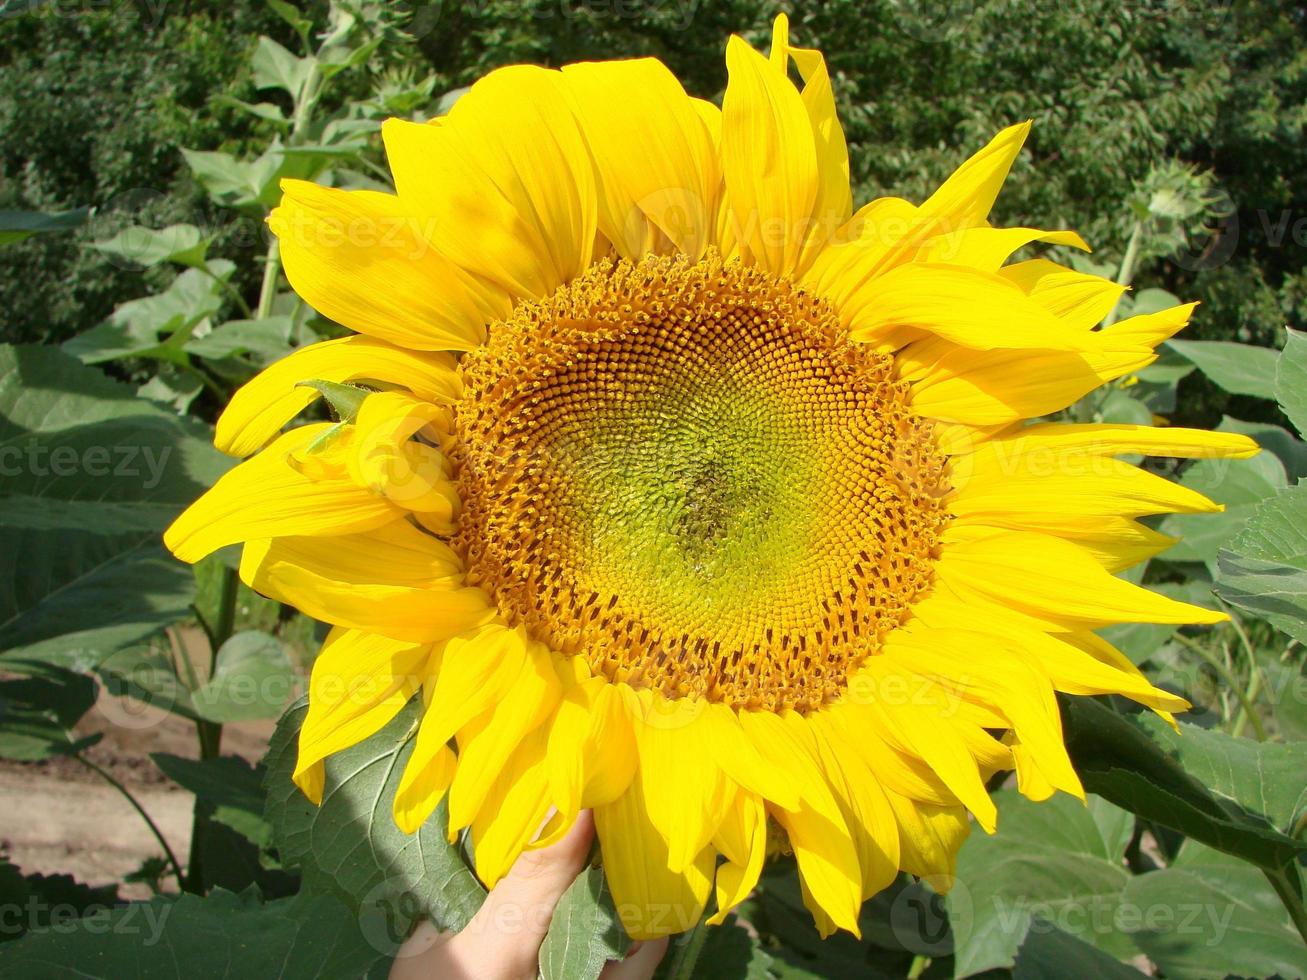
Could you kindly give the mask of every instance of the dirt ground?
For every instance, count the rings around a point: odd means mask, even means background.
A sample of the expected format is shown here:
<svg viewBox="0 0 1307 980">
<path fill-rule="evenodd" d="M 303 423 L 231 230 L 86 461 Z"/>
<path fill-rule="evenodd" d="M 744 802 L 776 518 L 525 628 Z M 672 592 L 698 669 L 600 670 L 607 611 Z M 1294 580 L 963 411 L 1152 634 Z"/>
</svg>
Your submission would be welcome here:
<svg viewBox="0 0 1307 980">
<path fill-rule="evenodd" d="M 0 853 L 25 873 L 66 873 L 91 886 L 112 883 L 139 867 L 145 859 L 163 854 L 148 828 L 126 799 L 102 778 L 73 759 L 60 758 L 29 764 L 0 761 Z M 76 727 L 79 737 L 102 731 L 104 738 L 84 754 L 128 787 L 157 825 L 179 859 L 185 862 L 190 840 L 192 796 L 168 781 L 149 759 L 149 752 L 164 752 L 195 759 L 199 753 L 193 724 L 157 709 L 102 692 L 98 702 Z M 222 751 L 254 761 L 261 759 L 276 723 L 269 721 L 225 726 Z M 148 897 L 147 886 L 124 885 L 119 892 L 125 898 Z"/>
</svg>

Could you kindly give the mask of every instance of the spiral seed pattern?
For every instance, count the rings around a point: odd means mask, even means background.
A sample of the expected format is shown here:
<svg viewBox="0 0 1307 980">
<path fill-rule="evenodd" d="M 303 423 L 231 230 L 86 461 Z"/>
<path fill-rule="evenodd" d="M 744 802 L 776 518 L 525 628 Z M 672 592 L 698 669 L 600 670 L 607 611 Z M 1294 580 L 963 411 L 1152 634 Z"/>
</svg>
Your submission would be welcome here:
<svg viewBox="0 0 1307 980">
<path fill-rule="evenodd" d="M 523 305 L 460 363 L 463 383 L 451 453 L 464 510 L 452 543 L 466 561 L 469 581 L 492 593 L 505 617 L 560 652 L 581 656 L 608 678 L 676 697 L 698 696 L 743 708 L 813 710 L 839 696 L 852 669 L 878 647 L 931 582 L 944 513 L 946 459 L 935 446 L 930 423 L 913 415 L 890 357 L 848 342 L 830 305 L 788 281 L 711 255 L 699 263 L 664 257 L 601 263 L 545 301 Z"/>
</svg>

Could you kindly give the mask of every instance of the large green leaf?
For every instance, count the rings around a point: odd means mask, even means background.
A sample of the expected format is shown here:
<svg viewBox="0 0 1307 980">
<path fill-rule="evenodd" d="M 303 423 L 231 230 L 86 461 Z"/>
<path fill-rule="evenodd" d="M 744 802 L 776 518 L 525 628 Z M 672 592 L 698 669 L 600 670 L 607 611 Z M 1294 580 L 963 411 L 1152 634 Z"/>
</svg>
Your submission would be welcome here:
<svg viewBox="0 0 1307 980">
<path fill-rule="evenodd" d="M 65 874 L 23 874 L 19 868 L 0 857 L 0 909 L 6 910 L 6 915 L 0 921 L 0 944 L 18 939 L 30 929 L 44 929 L 56 924 L 63 927 L 74 918 L 87 914 L 104 911 L 118 904 L 117 885 L 88 886 Z"/>
<path fill-rule="evenodd" d="M 219 888 L 203 899 L 193 895 L 157 897 L 147 902 L 133 903 L 52 928 L 34 930 L 18 941 L 0 945 L 0 975 L 58 980 L 145 978 L 152 980 L 201 980 L 205 978 L 312 978 L 359 980 L 383 958 L 384 953 L 370 945 L 355 916 L 339 901 L 327 895 L 302 896 L 263 903 L 254 891 L 237 895 Z"/>
<path fill-rule="evenodd" d="M 178 364 L 185 364 L 184 346 L 205 321 L 217 314 L 225 301 L 223 285 L 236 267 L 228 260 L 213 260 L 205 273 L 195 268 L 185 269 L 163 292 L 120 304 L 106 321 L 64 343 L 62 348 L 89 365 L 127 357 L 149 357 Z"/>
<path fill-rule="evenodd" d="M 1134 878 L 1126 889 L 1126 899 L 1138 913 L 1134 940 L 1166 977 L 1181 980 L 1203 980 L 1214 976 L 1307 977 L 1307 948 L 1293 926 L 1283 905 L 1259 869 L 1188 840 L 1170 867 Z"/>
<path fill-rule="evenodd" d="M 955 945 L 955 975 L 961 977 L 991 969 L 1012 967 L 1032 931 L 1038 932 L 1050 922 L 1117 958 L 1127 958 L 1135 952 L 1129 937 L 1112 927 L 1129 875 L 1121 860 L 1132 823 L 1130 815 L 1097 798 L 1088 807 L 1063 794 L 1042 803 L 1031 803 L 1013 790 L 1001 790 L 994 794 L 999 808 L 999 831 L 994 837 L 973 833 L 958 855 L 957 880 L 947 898 Z"/>
<path fill-rule="evenodd" d="M 1180 538 L 1179 542 L 1160 556 L 1167 561 L 1200 561 L 1213 566 L 1219 551 L 1243 526 L 1263 500 L 1272 496 L 1287 484 L 1287 476 L 1283 465 L 1275 455 L 1263 452 L 1250 459 L 1216 459 L 1200 460 L 1188 468 L 1181 477 L 1180 483 L 1225 506 L 1224 512 L 1213 514 L 1172 514 L 1159 525 L 1161 532 Z"/>
<path fill-rule="evenodd" d="M 191 698 L 196 713 L 208 720 L 221 723 L 276 718 L 296 693 L 298 684 L 294 670 L 283 645 L 276 637 L 257 631 L 243 631 L 230 637 L 218 651 L 213 674 L 206 683 L 194 691 Z"/>
<path fill-rule="evenodd" d="M 1151 712 L 1124 716 L 1091 698 L 1065 697 L 1061 699 L 1067 748 L 1087 789 L 1140 816 L 1222 851 L 1272 870 L 1289 863 L 1307 849 L 1307 843 L 1287 834 L 1307 802 L 1307 788 L 1301 776 L 1307 769 L 1307 744 L 1287 745 L 1255 742 L 1181 723 L 1177 732 Z"/>
<path fill-rule="evenodd" d="M 1228 392 L 1270 399 L 1274 398 L 1277 352 L 1271 349 L 1223 341 L 1187 341 L 1174 339 L 1167 342 L 1169 347 L 1191 361 L 1213 382 Z"/>
<path fill-rule="evenodd" d="M 99 687 L 92 678 L 44 663 L 13 660 L 4 663 L 4 671 L 22 676 L 0 680 L 0 758 L 31 761 L 73 753 L 99 739 L 98 735 L 82 740 L 74 739 L 72 727 L 94 705 Z"/>
<path fill-rule="evenodd" d="M 1283 427 L 1266 423 L 1248 422 L 1225 416 L 1217 427 L 1217 431 L 1237 432 L 1250 436 L 1265 450 L 1278 457 L 1284 466 L 1290 482 L 1294 483 L 1307 477 L 1307 444 Z"/>
<path fill-rule="evenodd" d="M 1219 555 L 1216 591 L 1228 601 L 1254 613 L 1307 644 L 1307 483 L 1282 490 L 1257 508 L 1239 533 Z"/>
<path fill-rule="evenodd" d="M 326 763 L 326 787 L 320 808 L 307 800 L 291 782 L 298 732 L 307 708 L 302 698 L 283 715 L 266 756 L 266 813 L 283 867 L 300 869 L 307 890 L 336 894 L 360 915 L 372 940 L 394 952 L 416 919 L 425 918 L 448 930 L 466 926 L 486 894 L 456 847 L 446 841 L 446 811 L 443 803 L 414 835 L 402 834 L 392 819 L 392 800 L 404 765 L 412 750 L 412 733 L 420 705 L 411 703 L 377 734 L 331 757 Z"/>
<path fill-rule="evenodd" d="M 61 213 L 48 213 L 8 210 L 0 210 L 0 246 L 22 240 L 32 235 L 70 230 L 78 227 L 85 222 L 90 212 L 86 207 Z"/>
<path fill-rule="evenodd" d="M 231 755 L 202 760 L 187 759 L 167 753 L 151 753 L 150 758 L 167 776 L 213 808 L 213 818 L 229 826 L 257 845 L 265 846 L 270 843 L 270 831 L 263 814 L 264 804 L 262 786 L 263 772 L 243 759 Z"/>
<path fill-rule="evenodd" d="M 559 901 L 539 953 L 539 969 L 541 980 L 596 980 L 607 961 L 622 959 L 630 945 L 630 940 L 617 916 L 611 893 L 602 870 L 591 866 L 577 878 Z"/>
<path fill-rule="evenodd" d="M 1093 977 L 1099 980 L 1139 980 L 1144 974 L 1044 920 L 1035 920 L 1031 924 L 1025 939 L 1017 953 L 1012 972 L 1012 980 L 1063 980 L 1068 977 Z"/>
<path fill-rule="evenodd" d="M 1278 359 L 1275 383 L 1275 396 L 1282 409 L 1300 433 L 1307 433 L 1307 333 L 1289 329 L 1285 348 Z"/>
<path fill-rule="evenodd" d="M 21 654 L 83 667 L 185 615 L 195 589 L 188 569 L 165 555 L 158 534 L 181 509 L 210 485 L 232 463 L 211 447 L 209 429 L 137 397 L 133 390 L 51 347 L 0 347 L 0 460 L 5 470 L 0 496 L 0 652 L 26 648 Z"/>
<path fill-rule="evenodd" d="M 173 262 L 198 268 L 204 265 L 207 248 L 213 239 L 203 235 L 199 228 L 188 224 L 179 224 L 156 230 L 139 226 L 128 227 L 109 239 L 93 243 L 93 248 L 140 266 L 149 267 L 165 262 Z"/>
</svg>

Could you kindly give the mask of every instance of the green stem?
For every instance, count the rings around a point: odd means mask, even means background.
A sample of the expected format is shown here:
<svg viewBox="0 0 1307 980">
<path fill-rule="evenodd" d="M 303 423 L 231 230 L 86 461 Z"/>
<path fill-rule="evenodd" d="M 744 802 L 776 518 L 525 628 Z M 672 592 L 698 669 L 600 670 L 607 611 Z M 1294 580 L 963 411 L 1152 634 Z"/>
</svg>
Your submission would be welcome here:
<svg viewBox="0 0 1307 980">
<path fill-rule="evenodd" d="M 1246 696 L 1235 720 L 1232 734 L 1237 737 L 1242 735 L 1244 727 L 1254 718 L 1250 711 L 1245 709 L 1245 705 L 1255 706 L 1257 699 L 1264 684 L 1264 674 L 1257 661 L 1253 646 L 1247 633 L 1235 611 L 1217 596 L 1217 601 L 1230 618 L 1230 622 L 1239 639 L 1248 661 L 1250 678 Z M 1259 741 L 1265 741 L 1265 733 L 1260 725 L 1255 725 L 1255 731 L 1259 732 Z"/>
<path fill-rule="evenodd" d="M 1307 944 L 1307 913 L 1301 897 L 1293 886 L 1284 867 L 1272 871 L 1263 869 L 1265 875 L 1288 912 L 1295 927 L 1302 938 Z"/>
<path fill-rule="evenodd" d="M 1246 713 L 1259 741 L 1265 741 L 1267 736 L 1261 721 L 1253 709 L 1244 690 L 1225 665 L 1210 651 L 1196 641 L 1178 632 L 1173 637 L 1179 642 L 1196 653 L 1210 666 L 1216 671 L 1229 690 L 1233 691 L 1240 702 L 1242 711 Z"/>
<path fill-rule="evenodd" d="M 161 831 L 147 812 L 126 786 L 104 769 L 78 752 L 72 756 L 89 769 L 97 774 L 118 791 L 131 805 L 141 817 L 163 850 L 177 880 L 179 888 L 185 888 L 184 874 L 176 857 Z"/>
<path fill-rule="evenodd" d="M 238 289 L 228 280 L 218 276 L 210 268 L 206 262 L 197 267 L 202 273 L 208 276 L 220 285 L 231 297 L 237 304 L 246 319 L 252 318 L 251 308 Z"/>
<path fill-rule="evenodd" d="M 931 957 L 921 954 L 916 954 L 913 959 L 906 975 L 907 980 L 918 980 L 922 975 L 931 962 Z"/>
<path fill-rule="evenodd" d="M 706 919 L 701 919 L 676 947 L 669 967 L 664 976 L 664 980 L 691 980 L 698 958 L 701 953 L 708 934 Z"/>
<path fill-rule="evenodd" d="M 1133 279 L 1144 232 L 1144 223 L 1140 221 L 1135 221 L 1125 254 L 1116 278 L 1116 284 L 1129 287 Z M 1108 327 L 1116 322 L 1119 306 L 1119 299 L 1102 321 L 1102 327 Z"/>
</svg>

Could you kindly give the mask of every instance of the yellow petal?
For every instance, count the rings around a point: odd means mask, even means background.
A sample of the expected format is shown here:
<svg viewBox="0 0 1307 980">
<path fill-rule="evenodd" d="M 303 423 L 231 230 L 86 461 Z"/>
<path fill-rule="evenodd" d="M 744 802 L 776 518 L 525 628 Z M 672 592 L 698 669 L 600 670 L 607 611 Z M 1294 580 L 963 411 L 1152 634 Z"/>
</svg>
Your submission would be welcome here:
<svg viewBox="0 0 1307 980">
<path fill-rule="evenodd" d="M 335 628 L 328 635 L 312 666 L 309 683 L 309 705 L 298 738 L 298 755 L 292 779 L 316 805 L 322 802 L 324 759 L 369 737 L 389 722 L 420 688 L 430 654 L 430 647 L 399 642 L 373 634 Z"/>
<path fill-rule="evenodd" d="M 305 346 L 274 363 L 236 391 L 227 407 L 218 419 L 214 443 L 220 450 L 235 456 L 246 456 L 263 447 L 281 428 L 320 395 L 316 389 L 299 385 L 304 380 L 317 379 L 340 383 L 373 381 L 403 387 L 424 400 L 447 403 L 457 400 L 461 387 L 454 360 L 449 354 L 437 352 L 414 352 L 366 336 L 352 336 Z"/>
<path fill-rule="evenodd" d="M 1064 456 L 1072 454 L 1115 455 L 1135 454 L 1184 458 L 1248 458 L 1260 452 L 1260 446 L 1247 435 L 1183 428 L 1120 424 L 1092 424 L 1038 423 L 1020 429 L 1010 436 L 989 441 L 977 449 L 968 462 L 974 472 L 1008 472 L 1017 465 L 1056 467 Z"/>
<path fill-rule="evenodd" d="M 241 562 L 241 578 L 256 591 L 292 605 L 316 619 L 350 628 L 367 630 L 407 642 L 438 642 L 485 624 L 498 613 L 488 595 L 478 588 L 464 586 L 461 572 L 441 544 L 400 519 L 382 528 L 357 534 L 260 539 L 247 543 Z"/>
<path fill-rule="evenodd" d="M 428 515 L 428 528 L 434 524 L 451 533 L 460 505 L 458 489 L 444 455 L 430 443 L 440 441 L 449 410 L 399 392 L 377 392 L 366 396 L 359 410 L 352 435 L 349 463 L 351 475 L 359 484 L 404 509 Z M 413 438 L 425 435 L 425 441 Z"/>
<path fill-rule="evenodd" d="M 923 217 L 940 219 L 935 227 L 940 232 L 971 228 L 982 224 L 986 219 L 1011 168 L 1023 145 L 1031 127 L 1030 121 L 1008 127 L 995 136 L 987 145 L 962 164 L 920 208 Z"/>
<path fill-rule="evenodd" d="M 964 540 L 946 541 L 936 569 L 938 580 L 963 599 L 1010 607 L 1047 624 L 1053 629 L 1090 629 L 1121 622 L 1190 623 L 1214 623 L 1227 620 L 1226 615 L 1176 601 L 1109 575 L 1081 547 L 1048 535 L 1019 531 L 1001 531 Z"/>
<path fill-rule="evenodd" d="M 980 351 L 1007 348 L 1055 350 L 1082 350 L 1092 345 L 1089 337 L 1064 329 L 1053 316 L 1001 277 L 964 267 L 915 263 L 898 267 L 868 282 L 849 302 L 856 307 L 849 324 L 852 340 L 869 343 L 893 328 L 905 326 L 924 331 L 960 346 Z"/>
<path fill-rule="evenodd" d="M 911 397 L 914 409 L 926 417 L 977 426 L 1001 425 L 1061 410 L 1107 381 L 1141 369 L 1157 358 L 1149 347 L 1114 347 L 1104 343 L 1099 350 L 1085 353 L 999 350 L 979 352 L 957 347 L 933 358 L 920 369 L 921 379 L 914 384 Z"/>
<path fill-rule="evenodd" d="M 572 818 L 583 807 L 591 808 L 611 802 L 621 794 L 634 776 L 638 757 L 630 719 L 615 687 L 602 677 L 593 677 L 582 682 L 564 686 L 548 738 L 548 777 L 555 805 L 564 818 Z"/>
<path fill-rule="evenodd" d="M 659 232 L 679 251 L 696 261 L 715 237 L 722 179 L 714 141 L 702 117 L 672 73 L 656 59 L 646 58 L 626 61 L 588 62 L 564 66 L 563 78 L 598 169 L 599 228 L 625 258 L 636 259 L 654 249 Z"/>
<path fill-rule="evenodd" d="M 1078 517 L 1136 517 L 1165 513 L 1215 513 L 1224 509 L 1202 494 L 1112 457 L 1068 454 L 1058 457 L 1052 466 L 1044 457 L 1020 455 L 1007 466 L 956 480 L 946 502 L 950 512 L 967 523 L 999 523 L 1004 527 L 1056 528 L 1074 525 Z"/>
<path fill-rule="evenodd" d="M 831 725 L 826 712 L 818 712 L 809 718 L 817 740 L 819 756 L 828 781 L 842 810 L 858 853 L 862 883 L 862 896 L 864 900 L 876 894 L 893 882 L 899 874 L 899 841 L 897 825 L 877 775 L 856 756 L 849 753 L 839 728 Z"/>
<path fill-rule="evenodd" d="M 526 736 L 525 740 L 509 757 L 502 770 L 496 774 L 486 798 L 471 826 L 477 874 L 487 888 L 493 888 L 508 871 L 536 833 L 551 808 L 545 746 L 547 734 L 541 727 Z"/>
<path fill-rule="evenodd" d="M 294 290 L 320 313 L 354 330 L 413 350 L 469 350 L 481 344 L 485 324 L 507 312 L 506 298 L 461 271 L 426 240 L 424 222 L 396 196 L 369 191 L 343 191 L 293 179 L 282 182 L 283 202 L 269 216 L 268 225 L 277 237 L 284 270 Z"/>
<path fill-rule="evenodd" d="M 715 891 L 717 910 L 708 920 L 708 924 L 719 925 L 738 904 L 746 899 L 756 886 L 765 860 L 767 844 L 767 818 L 762 800 L 755 794 L 740 790 L 715 834 L 712 842 L 727 860 L 717 870 Z"/>
<path fill-rule="evenodd" d="M 520 65 L 496 69 L 474 84 L 437 127 L 391 119 L 383 125 L 383 140 L 400 197 L 414 212 L 432 220 L 422 223 L 428 238 L 455 261 L 490 278 L 514 297 L 543 297 L 590 265 L 594 247 L 598 210 L 593 162 L 574 116 L 560 72 Z"/>
<path fill-rule="evenodd" d="M 595 808 L 594 815 L 606 877 L 612 889 L 615 909 L 628 934 L 635 940 L 649 940 L 687 931 L 700 920 L 712 886 L 716 851 L 708 846 L 681 872 L 670 872 L 667 845 L 662 835 L 650 820 L 643 783 L 636 778 L 616 801 Z"/>
<path fill-rule="evenodd" d="M 807 268 L 814 253 L 822 248 L 832 233 L 849 220 L 852 210 L 850 171 L 846 141 L 838 117 L 830 75 L 820 50 L 790 46 L 788 17 L 782 12 L 775 17 L 770 62 L 786 74 L 789 61 L 793 61 L 803 82 L 801 98 L 811 124 L 816 155 L 818 179 L 816 198 L 813 207 L 813 222 L 816 233 L 809 236 L 804 255 L 799 259 L 799 269 Z"/>
<path fill-rule="evenodd" d="M 935 890 L 942 893 L 948 890 L 955 877 L 957 853 L 971 830 L 964 807 L 958 806 L 941 806 L 920 802 L 887 790 L 886 795 L 899 827 L 901 866 L 909 873 L 926 879 Z"/>
<path fill-rule="evenodd" d="M 814 231 L 813 210 L 818 196 L 819 172 L 811 121 L 801 96 L 783 72 L 735 35 L 728 42 L 726 58 L 729 80 L 723 101 L 722 164 L 736 236 L 747 259 L 772 274 L 783 275 L 796 271 L 805 243 Z"/>
<path fill-rule="evenodd" d="M 820 769 L 815 741 L 800 717 L 788 710 L 784 716 L 764 711 L 741 711 L 740 719 L 746 734 L 772 764 L 798 783 L 801 804 L 795 812 L 772 807 L 769 812 L 786 831 L 798 862 L 800 876 L 811 896 L 812 902 L 834 925 L 859 935 L 858 916 L 862 893 L 859 858 L 843 816 Z"/>
<path fill-rule="evenodd" d="M 799 792 L 796 784 L 769 764 L 744 733 L 734 709 L 724 704 L 712 703 L 705 705 L 702 721 L 704 728 L 704 744 L 712 754 L 718 766 L 738 785 L 759 795 L 768 802 L 787 810 L 795 810 L 799 805 Z"/>
<path fill-rule="evenodd" d="M 540 644 L 530 643 L 520 672 L 495 707 L 458 733 L 459 767 L 450 790 L 449 831 L 452 841 L 458 830 L 470 825 L 485 803 L 492 789 L 495 778 L 511 755 L 526 738 L 551 715 L 561 693 L 561 685 L 549 651 Z"/>
<path fill-rule="evenodd" d="M 998 273 L 1005 279 L 1011 282 L 1054 315 L 1069 329 L 1087 331 L 1099 324 L 1116 305 L 1125 287 L 1101 277 L 1076 272 L 1044 259 L 1035 259 L 1004 268 Z"/>
<path fill-rule="evenodd" d="M 391 503 L 364 490 L 346 478 L 312 480 L 292 465 L 291 454 L 301 452 L 334 426 L 327 424 L 303 426 L 279 437 L 268 448 L 223 475 L 213 487 L 182 513 L 165 533 L 164 542 L 179 559 L 193 563 L 225 545 L 277 535 L 337 535 L 368 530 L 394 520 L 401 512 Z"/>
<path fill-rule="evenodd" d="M 995 228 L 981 226 L 970 228 L 941 235 L 928 242 L 917 256 L 918 261 L 964 266 L 988 273 L 997 273 L 1012 254 L 1021 248 L 1035 242 L 1067 246 L 1089 251 L 1089 247 L 1079 235 L 1072 231 L 1049 231 L 1025 227 Z"/>
</svg>

